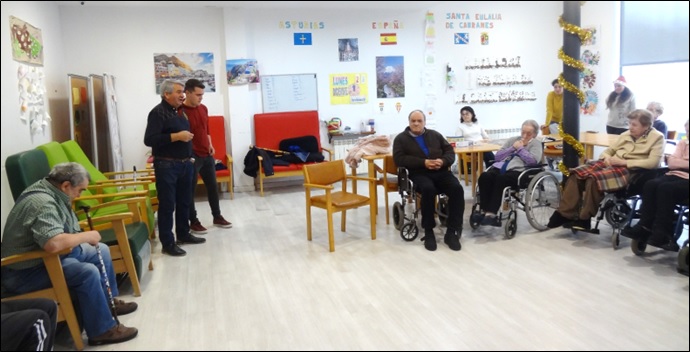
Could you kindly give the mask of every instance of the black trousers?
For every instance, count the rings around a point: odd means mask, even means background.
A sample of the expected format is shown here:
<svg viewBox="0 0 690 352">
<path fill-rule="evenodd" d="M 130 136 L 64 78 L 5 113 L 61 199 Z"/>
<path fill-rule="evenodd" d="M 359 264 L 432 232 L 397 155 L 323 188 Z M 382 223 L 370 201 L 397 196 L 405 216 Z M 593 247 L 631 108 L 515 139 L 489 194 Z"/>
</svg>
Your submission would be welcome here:
<svg viewBox="0 0 690 352">
<path fill-rule="evenodd" d="M 481 174 L 478 180 L 479 195 L 480 201 L 480 206 L 483 211 L 493 213 L 497 213 L 503 201 L 502 194 L 504 188 L 508 186 L 516 186 L 520 172 L 516 171 L 508 171 L 504 174 L 500 174 L 500 170 L 496 168 L 493 168 Z"/>
<path fill-rule="evenodd" d="M 675 176 L 667 176 L 665 175 L 645 182 L 642 194 L 641 216 L 639 223 L 647 228 L 652 229 L 653 236 L 658 239 L 672 239 L 674 233 L 674 229 L 673 225 L 676 219 L 674 211 L 675 205 L 680 203 L 688 198 L 689 185 L 688 180 Z"/>
<path fill-rule="evenodd" d="M 422 227 L 426 230 L 431 230 L 436 226 L 435 217 L 435 207 L 436 195 L 444 193 L 448 198 L 448 216 L 446 224 L 449 230 L 455 230 L 461 233 L 462 229 L 464 209 L 465 205 L 464 196 L 464 191 L 457 178 L 451 172 L 447 171 L 432 171 L 410 175 L 410 178 L 414 184 L 415 191 L 421 193 Z"/>
<path fill-rule="evenodd" d="M 213 156 L 199 157 L 195 155 L 194 174 L 192 181 L 192 194 L 194 197 L 198 178 L 200 174 L 206 189 L 208 201 L 211 208 L 212 215 L 215 218 L 221 215 L 219 203 L 219 197 L 217 185 L 215 164 L 215 160 Z M 189 220 L 194 221 L 198 220 L 194 199 L 192 199 L 189 209 L 190 211 Z"/>
<path fill-rule="evenodd" d="M 57 304 L 53 300 L 40 298 L 23 299 L 1 302 L 1 351 L 51 351 L 53 348 L 55 332 L 57 320 Z"/>
</svg>

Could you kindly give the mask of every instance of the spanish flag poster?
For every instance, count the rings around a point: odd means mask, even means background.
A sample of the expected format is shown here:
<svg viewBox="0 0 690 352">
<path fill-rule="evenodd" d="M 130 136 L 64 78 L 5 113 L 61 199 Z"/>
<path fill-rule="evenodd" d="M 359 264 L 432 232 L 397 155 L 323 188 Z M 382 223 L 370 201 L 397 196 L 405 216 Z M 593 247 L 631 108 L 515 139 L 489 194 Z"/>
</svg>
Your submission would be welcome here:
<svg viewBox="0 0 690 352">
<path fill-rule="evenodd" d="M 381 45 L 396 45 L 397 43 L 397 34 L 395 33 L 381 33 L 380 36 L 380 41 Z"/>
</svg>

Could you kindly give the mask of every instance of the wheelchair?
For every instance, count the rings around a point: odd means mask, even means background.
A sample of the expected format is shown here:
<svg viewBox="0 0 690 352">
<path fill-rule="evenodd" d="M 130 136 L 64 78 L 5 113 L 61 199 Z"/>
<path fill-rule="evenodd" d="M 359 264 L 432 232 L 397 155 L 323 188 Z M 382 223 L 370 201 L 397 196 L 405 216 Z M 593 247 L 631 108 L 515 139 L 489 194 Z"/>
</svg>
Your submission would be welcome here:
<svg viewBox="0 0 690 352">
<path fill-rule="evenodd" d="M 421 194 L 415 191 L 414 186 L 409 177 L 409 173 L 407 169 L 403 167 L 398 167 L 398 191 L 401 197 L 401 201 L 393 204 L 393 219 L 395 228 L 400 231 L 401 238 L 406 241 L 414 241 L 418 236 L 421 225 Z M 437 195 L 436 204 L 436 215 L 438 218 L 441 226 L 445 226 L 448 215 L 448 198 L 444 193 Z"/>
<path fill-rule="evenodd" d="M 653 170 L 646 170 L 637 173 L 632 176 L 628 186 L 623 189 L 611 192 L 606 192 L 601 202 L 598 210 L 594 227 L 588 230 L 579 230 L 571 228 L 572 233 L 576 233 L 579 231 L 600 235 L 599 224 L 604 219 L 613 229 L 610 241 L 613 249 L 617 249 L 620 244 L 620 233 L 625 226 L 631 226 L 633 221 L 639 218 L 639 210 L 641 203 L 641 195 L 645 182 L 665 173 L 669 169 L 661 168 Z"/>
<path fill-rule="evenodd" d="M 538 167 L 527 168 L 519 174 L 517 186 L 504 187 L 502 195 L 503 204 L 496 215 L 500 224 L 505 220 L 504 231 L 506 239 L 511 239 L 515 236 L 517 229 L 517 210 L 523 210 L 531 226 L 540 231 L 548 230 L 547 224 L 552 214 L 559 206 L 561 195 L 560 175 L 545 169 L 547 165 L 543 164 Z M 481 195 L 477 184 L 469 222 L 472 229 L 478 228 L 484 215 L 481 211 L 480 199 Z"/>
<path fill-rule="evenodd" d="M 676 217 L 674 228 L 673 239 L 677 242 L 682 235 L 684 230 L 688 228 L 689 224 L 689 208 L 687 200 L 681 204 L 676 205 L 675 209 Z M 677 269 L 679 273 L 688 274 L 688 263 L 689 243 L 687 238 L 678 251 Z M 651 244 L 648 240 L 642 241 L 644 240 L 633 239 L 630 244 L 633 254 L 640 256 L 645 252 L 647 245 L 658 246 L 657 244 Z"/>
</svg>

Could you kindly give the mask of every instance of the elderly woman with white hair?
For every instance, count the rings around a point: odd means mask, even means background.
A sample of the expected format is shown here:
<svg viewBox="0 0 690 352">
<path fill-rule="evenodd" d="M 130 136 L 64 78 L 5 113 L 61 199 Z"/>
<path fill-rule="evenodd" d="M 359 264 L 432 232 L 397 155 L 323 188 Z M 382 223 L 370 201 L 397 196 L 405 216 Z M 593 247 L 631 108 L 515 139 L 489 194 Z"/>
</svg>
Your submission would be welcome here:
<svg viewBox="0 0 690 352">
<path fill-rule="evenodd" d="M 662 176 L 645 183 L 642 195 L 642 205 L 640 209 L 640 220 L 635 226 L 623 228 L 622 235 L 642 241 L 647 242 L 651 245 L 678 252 L 679 247 L 674 238 L 674 231 L 673 226 L 675 205 L 687 200 L 689 191 L 689 159 L 688 139 L 684 139 L 679 141 L 673 154 L 669 156 L 668 161 L 669 171 Z M 688 132 L 688 120 L 685 124 L 686 135 Z"/>
<path fill-rule="evenodd" d="M 591 230 L 591 218 L 597 213 L 605 192 L 613 192 L 627 187 L 634 177 L 642 178 L 635 183 L 638 187 L 647 175 L 640 170 L 653 170 L 659 166 L 663 154 L 664 140 L 662 135 L 652 127 L 652 113 L 645 109 L 638 109 L 633 111 L 628 115 L 629 123 L 629 130 L 621 134 L 618 139 L 603 152 L 598 160 L 571 169 L 571 174 L 565 184 L 558 210 L 554 212 L 546 227 L 553 228 L 562 226 L 580 230 Z"/>
<path fill-rule="evenodd" d="M 483 173 L 479 178 L 478 183 L 480 197 L 480 207 L 484 215 L 480 224 L 500 227 L 500 220 L 496 215 L 503 201 L 502 195 L 505 187 L 518 185 L 518 177 L 525 168 L 539 164 L 542 160 L 543 150 L 542 142 L 536 138 L 539 132 L 539 124 L 534 120 L 526 120 L 521 126 L 521 135 L 509 138 L 495 156 L 495 161 L 492 168 Z"/>
</svg>

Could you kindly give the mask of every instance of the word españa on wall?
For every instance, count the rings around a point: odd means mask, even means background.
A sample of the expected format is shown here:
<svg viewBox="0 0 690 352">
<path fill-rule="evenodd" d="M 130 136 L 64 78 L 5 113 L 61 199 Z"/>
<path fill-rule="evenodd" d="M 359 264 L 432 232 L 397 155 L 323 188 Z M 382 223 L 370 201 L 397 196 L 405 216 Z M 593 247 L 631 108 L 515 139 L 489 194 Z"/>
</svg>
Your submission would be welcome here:
<svg viewBox="0 0 690 352">
<path fill-rule="evenodd" d="M 472 16 L 468 13 L 460 13 L 448 12 L 444 18 L 448 21 L 444 24 L 446 29 L 474 29 L 472 28 L 481 29 L 494 29 L 494 21 L 501 21 L 503 16 L 499 13 L 483 14 L 485 13 L 477 13 Z M 450 20 L 460 20 L 457 22 L 453 22 Z"/>
<path fill-rule="evenodd" d="M 320 22 L 302 21 L 279 21 L 279 29 L 325 29 L 325 23 L 321 21 Z"/>
<path fill-rule="evenodd" d="M 403 23 L 397 20 L 393 20 L 392 22 L 385 21 L 381 22 L 372 22 L 371 25 L 371 29 L 377 30 L 378 29 L 403 29 L 404 27 Z"/>
</svg>

